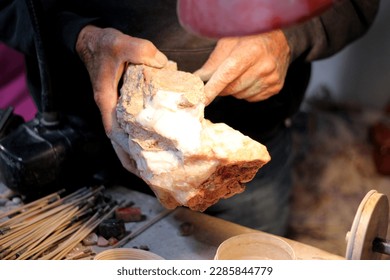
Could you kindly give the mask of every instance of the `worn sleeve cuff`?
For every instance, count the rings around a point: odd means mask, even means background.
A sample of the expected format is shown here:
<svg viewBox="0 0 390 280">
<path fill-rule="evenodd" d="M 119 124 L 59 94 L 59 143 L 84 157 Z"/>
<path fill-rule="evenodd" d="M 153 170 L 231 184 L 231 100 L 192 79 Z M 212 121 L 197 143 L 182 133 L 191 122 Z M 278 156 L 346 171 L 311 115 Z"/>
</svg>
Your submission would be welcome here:
<svg viewBox="0 0 390 280">
<path fill-rule="evenodd" d="M 323 27 L 319 18 L 315 18 L 309 21 L 299 24 L 285 28 L 282 30 L 286 38 L 290 48 L 291 54 L 291 62 L 295 60 L 299 57 L 303 56 L 307 57 L 310 52 L 314 46 L 322 47 L 327 43 L 324 39 L 323 32 Z"/>
<path fill-rule="evenodd" d="M 350 1 L 341 1 L 336 3 L 329 9 L 319 16 L 297 25 L 286 28 L 283 31 L 287 39 L 291 52 L 291 62 L 301 56 L 308 62 L 328 57 L 336 53 L 355 40 L 363 36 L 372 24 L 378 10 L 379 0 L 352 0 Z"/>
</svg>

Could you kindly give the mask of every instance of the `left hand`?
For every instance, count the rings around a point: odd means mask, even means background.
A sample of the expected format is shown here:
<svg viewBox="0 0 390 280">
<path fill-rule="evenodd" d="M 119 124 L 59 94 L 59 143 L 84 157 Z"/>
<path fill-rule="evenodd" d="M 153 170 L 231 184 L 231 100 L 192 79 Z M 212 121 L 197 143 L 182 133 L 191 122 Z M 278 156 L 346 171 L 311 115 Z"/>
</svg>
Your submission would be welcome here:
<svg viewBox="0 0 390 280">
<path fill-rule="evenodd" d="M 255 102 L 264 100 L 276 94 L 282 89 L 290 61 L 290 49 L 282 30 L 276 30 L 271 32 L 252 36 L 225 38 L 219 40 L 214 50 L 204 65 L 198 70 L 194 74 L 199 76 L 204 81 L 208 81 L 205 86 L 206 100 L 206 105 L 212 102 L 217 95 L 224 96 L 231 95 L 239 99 L 244 99 L 250 102 Z"/>
<path fill-rule="evenodd" d="M 115 109 L 118 99 L 118 83 L 124 72 L 126 63 L 139 64 L 144 64 L 152 67 L 161 68 L 166 64 L 168 60 L 166 56 L 155 47 L 152 42 L 145 39 L 133 37 L 125 34 L 113 28 L 101 28 L 91 25 L 87 25 L 81 30 L 76 43 L 76 50 L 88 71 L 93 89 L 95 101 L 102 115 L 102 121 L 107 135 L 110 139 L 113 132 L 118 125 L 116 121 L 116 113 Z"/>
<path fill-rule="evenodd" d="M 106 134 L 110 139 L 116 153 L 123 166 L 128 170 L 138 175 L 135 163 L 129 158 L 128 137 L 119 126 L 116 115 L 116 107 L 118 100 L 118 83 L 124 72 L 126 63 L 139 64 L 143 64 L 161 69 L 167 63 L 168 59 L 163 53 L 159 51 L 153 43 L 145 39 L 133 37 L 122 33 L 118 30 L 111 28 L 101 28 L 87 24 L 80 32 L 76 44 L 76 50 L 88 71 L 93 89 L 95 101 L 102 115 L 102 120 Z"/>
</svg>

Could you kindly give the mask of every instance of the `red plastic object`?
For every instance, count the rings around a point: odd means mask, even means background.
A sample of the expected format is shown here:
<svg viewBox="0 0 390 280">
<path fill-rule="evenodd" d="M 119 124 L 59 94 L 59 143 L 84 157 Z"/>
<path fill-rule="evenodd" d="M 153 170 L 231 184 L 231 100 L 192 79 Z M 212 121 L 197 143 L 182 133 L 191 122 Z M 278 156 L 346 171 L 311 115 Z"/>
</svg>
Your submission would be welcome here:
<svg viewBox="0 0 390 280">
<path fill-rule="evenodd" d="M 239 36 L 262 33 L 285 26 L 301 22 L 319 14 L 339 0 L 292 0 L 288 1 L 284 0 L 210 0 L 178 0 L 177 5 L 177 12 L 181 25 L 190 32 L 203 37 L 218 38 L 232 36 Z"/>
</svg>

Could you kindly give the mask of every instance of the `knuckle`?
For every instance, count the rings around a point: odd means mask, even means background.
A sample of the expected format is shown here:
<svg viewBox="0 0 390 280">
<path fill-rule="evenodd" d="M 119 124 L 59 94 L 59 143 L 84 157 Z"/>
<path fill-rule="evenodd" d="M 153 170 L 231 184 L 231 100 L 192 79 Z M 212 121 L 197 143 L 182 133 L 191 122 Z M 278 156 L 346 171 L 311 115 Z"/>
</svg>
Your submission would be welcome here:
<svg viewBox="0 0 390 280">
<path fill-rule="evenodd" d="M 108 32 L 104 32 L 101 40 L 102 44 L 102 49 L 106 50 L 109 53 L 113 56 L 115 56 L 119 54 L 122 48 L 123 44 L 123 36 L 107 31 Z"/>
<path fill-rule="evenodd" d="M 141 39 L 140 38 L 138 42 L 140 47 L 145 51 L 150 51 L 155 50 L 154 44 L 151 42 L 147 40 Z"/>
<path fill-rule="evenodd" d="M 263 68 L 266 73 L 270 73 L 274 72 L 277 68 L 277 64 L 276 63 L 273 59 L 267 58 L 262 61 L 262 66 Z"/>
<path fill-rule="evenodd" d="M 281 91 L 283 87 L 283 83 L 278 83 L 275 85 L 275 89 L 274 92 L 277 93 Z"/>
<path fill-rule="evenodd" d="M 143 39 L 139 39 L 135 41 L 134 42 L 134 50 L 133 50 L 135 55 L 141 57 L 150 56 L 155 54 L 156 50 L 156 49 L 152 42 Z"/>
<path fill-rule="evenodd" d="M 233 57 L 230 57 L 225 60 L 225 68 L 227 71 L 227 73 L 231 73 L 233 72 L 238 68 L 240 64 L 239 65 L 239 60 Z"/>
<path fill-rule="evenodd" d="M 271 91 L 272 91 L 273 95 L 278 93 L 282 90 L 283 86 L 283 83 L 278 83 L 276 84 L 275 84 Z"/>
</svg>

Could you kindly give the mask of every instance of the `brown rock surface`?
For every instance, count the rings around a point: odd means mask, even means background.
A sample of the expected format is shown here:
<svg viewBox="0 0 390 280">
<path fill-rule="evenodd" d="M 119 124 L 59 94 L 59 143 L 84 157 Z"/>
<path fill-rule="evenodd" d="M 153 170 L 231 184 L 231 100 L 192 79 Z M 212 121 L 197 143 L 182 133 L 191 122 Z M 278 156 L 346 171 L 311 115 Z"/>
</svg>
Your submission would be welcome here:
<svg viewBox="0 0 390 280">
<path fill-rule="evenodd" d="M 259 169 L 271 159 L 266 147 L 226 125 L 222 123 L 214 124 L 204 118 L 204 96 L 203 82 L 197 77 L 189 73 L 178 71 L 174 62 L 162 70 L 140 65 L 130 65 L 126 71 L 119 101 L 117 107 L 117 116 L 119 124 L 126 134 L 126 139 L 117 139 L 121 146 L 129 155 L 129 163 L 126 168 L 144 180 L 152 189 L 161 203 L 167 208 L 174 208 L 178 206 L 186 206 L 194 210 L 203 211 L 222 198 L 227 198 L 244 191 L 244 183 L 251 181 Z"/>
</svg>

